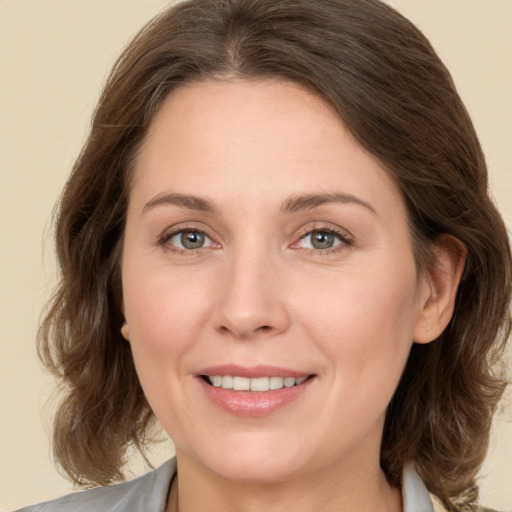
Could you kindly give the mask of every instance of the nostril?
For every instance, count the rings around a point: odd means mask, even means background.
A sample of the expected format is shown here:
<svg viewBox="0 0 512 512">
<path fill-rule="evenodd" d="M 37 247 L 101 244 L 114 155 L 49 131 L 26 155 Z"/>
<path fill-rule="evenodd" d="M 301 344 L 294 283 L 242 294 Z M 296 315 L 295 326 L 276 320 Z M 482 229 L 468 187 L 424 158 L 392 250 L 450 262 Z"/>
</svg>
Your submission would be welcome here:
<svg viewBox="0 0 512 512">
<path fill-rule="evenodd" d="M 270 335 L 274 332 L 278 332 L 277 331 L 276 327 L 271 325 L 266 324 L 253 327 L 245 325 L 238 325 L 234 324 L 231 326 L 227 324 L 218 326 L 218 331 L 225 334 L 230 333 L 242 340 L 247 340 L 251 339 L 255 336 L 262 336 Z"/>
</svg>

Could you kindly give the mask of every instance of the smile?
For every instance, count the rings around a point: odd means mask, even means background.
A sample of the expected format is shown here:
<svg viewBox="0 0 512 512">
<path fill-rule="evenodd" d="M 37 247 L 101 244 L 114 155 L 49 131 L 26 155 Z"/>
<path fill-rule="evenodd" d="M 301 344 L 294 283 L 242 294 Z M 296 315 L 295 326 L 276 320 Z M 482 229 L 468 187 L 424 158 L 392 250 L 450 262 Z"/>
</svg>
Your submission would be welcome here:
<svg viewBox="0 0 512 512">
<path fill-rule="evenodd" d="M 210 376 L 204 376 L 206 381 L 214 387 L 237 391 L 264 392 L 279 390 L 283 388 L 290 388 L 304 383 L 308 378 L 307 376 L 295 378 L 296 377 L 283 377 L 279 376 L 263 377 L 250 378 L 241 376 L 223 375 L 218 375 Z"/>
<path fill-rule="evenodd" d="M 264 365 L 250 367 L 228 364 L 202 369 L 196 376 L 201 389 L 209 401 L 230 414 L 243 417 L 267 416 L 284 407 L 290 407 L 293 402 L 302 403 L 299 397 L 311 395 L 309 391 L 316 380 L 316 374 L 310 374 L 303 371 Z"/>
</svg>

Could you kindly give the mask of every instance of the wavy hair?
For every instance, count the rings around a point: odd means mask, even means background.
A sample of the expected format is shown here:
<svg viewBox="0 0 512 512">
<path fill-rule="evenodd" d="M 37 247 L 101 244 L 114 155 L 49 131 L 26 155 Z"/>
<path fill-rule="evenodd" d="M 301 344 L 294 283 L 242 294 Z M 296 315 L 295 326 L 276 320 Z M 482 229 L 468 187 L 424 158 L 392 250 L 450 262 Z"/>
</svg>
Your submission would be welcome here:
<svg viewBox="0 0 512 512">
<path fill-rule="evenodd" d="M 431 344 L 413 346 L 404 373 L 388 409 L 381 447 L 381 464 L 391 485 L 399 486 L 404 463 L 412 459 L 429 489 L 451 510 L 475 502 L 475 478 L 487 451 L 491 419 L 506 383 L 499 364 L 510 329 L 511 257 L 506 228 L 489 194 L 485 160 L 474 129 L 447 70 L 419 29 L 390 7 L 376 0 L 187 0 L 168 9 L 144 27 L 124 51 L 109 76 L 94 115 L 89 137 L 75 164 L 60 201 L 56 223 L 56 240 L 61 279 L 40 329 L 38 350 L 44 363 L 61 381 L 67 391 L 54 420 L 54 454 L 62 469 L 79 485 L 104 485 L 123 478 L 122 468 L 127 448 L 134 444 L 143 451 L 154 418 L 138 381 L 129 346 L 118 332 L 122 323 L 120 265 L 122 241 L 133 162 L 154 115 L 162 101 L 176 88 L 198 80 L 241 78 L 258 80 L 279 79 L 295 82 L 327 101 L 361 145 L 380 160 L 398 185 L 407 208 L 417 264 L 420 270 L 432 264 L 431 250 L 440 234 L 457 236 L 467 247 L 467 263 L 457 296 L 455 313 L 445 332 Z"/>
</svg>

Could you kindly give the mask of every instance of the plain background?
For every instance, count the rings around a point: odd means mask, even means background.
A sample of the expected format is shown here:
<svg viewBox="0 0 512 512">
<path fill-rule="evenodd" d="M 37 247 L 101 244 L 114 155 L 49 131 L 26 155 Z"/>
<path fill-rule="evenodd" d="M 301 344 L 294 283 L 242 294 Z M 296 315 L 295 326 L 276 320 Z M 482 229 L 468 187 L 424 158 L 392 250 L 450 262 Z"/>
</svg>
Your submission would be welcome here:
<svg viewBox="0 0 512 512">
<path fill-rule="evenodd" d="M 53 402 L 50 398 L 54 383 L 42 370 L 35 353 L 35 334 L 43 303 L 50 294 L 55 281 L 51 225 L 51 212 L 87 131 L 90 117 L 106 74 L 121 49 L 142 25 L 169 2 L 152 0 L 0 0 L 0 386 L 0 511 L 51 498 L 72 490 L 72 485 L 57 474 L 51 459 L 48 435 Z M 473 118 L 489 163 L 493 193 L 508 225 L 512 226 L 512 161 L 510 157 L 512 112 L 512 0 L 391 0 L 393 5 L 411 19 L 424 31 L 452 72 L 460 93 Z M 512 402 L 510 395 L 495 423 L 490 453 L 482 472 L 482 503 L 503 510 L 512 510 Z M 172 444 L 165 442 L 154 449 L 150 458 L 157 464 L 172 455 Z M 147 469 L 139 458 L 131 467 L 132 476 Z"/>
</svg>

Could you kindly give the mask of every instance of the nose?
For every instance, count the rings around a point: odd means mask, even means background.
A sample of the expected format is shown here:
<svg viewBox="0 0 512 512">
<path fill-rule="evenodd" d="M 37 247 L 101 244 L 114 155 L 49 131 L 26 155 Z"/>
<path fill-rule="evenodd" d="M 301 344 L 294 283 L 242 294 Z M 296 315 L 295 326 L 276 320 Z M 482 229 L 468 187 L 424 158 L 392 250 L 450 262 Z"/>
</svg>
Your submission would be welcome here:
<svg viewBox="0 0 512 512">
<path fill-rule="evenodd" d="M 284 286 L 282 270 L 267 254 L 235 254 L 226 266 L 225 280 L 221 285 L 222 289 L 219 293 L 220 299 L 217 303 L 213 318 L 216 329 L 225 334 L 230 335 L 240 340 L 247 340 L 264 337 L 271 337 L 284 332 L 289 326 L 289 317 L 286 305 L 286 290 Z"/>
</svg>

